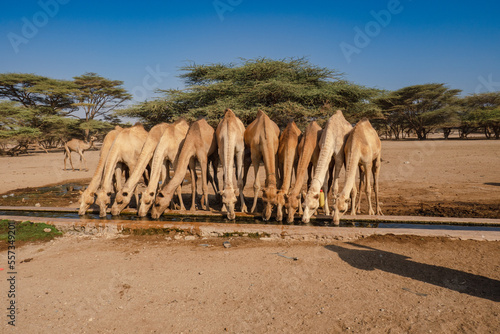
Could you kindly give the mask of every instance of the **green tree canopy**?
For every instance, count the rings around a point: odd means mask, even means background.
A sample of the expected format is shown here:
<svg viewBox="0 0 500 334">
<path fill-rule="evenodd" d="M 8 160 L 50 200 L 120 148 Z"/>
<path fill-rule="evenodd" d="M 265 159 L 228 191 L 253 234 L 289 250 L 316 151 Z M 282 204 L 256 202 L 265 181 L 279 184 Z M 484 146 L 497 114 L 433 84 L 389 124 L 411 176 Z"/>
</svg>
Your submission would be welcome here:
<svg viewBox="0 0 500 334">
<path fill-rule="evenodd" d="M 462 109 L 462 115 L 464 126 L 468 126 L 469 128 L 482 127 L 487 137 L 489 138 L 494 135 L 495 139 L 500 139 L 500 92 L 487 92 L 489 93 L 476 94 L 464 97 L 460 102 Z"/>
<path fill-rule="evenodd" d="M 0 75 L 0 99 L 8 99 L 12 101 L 18 102 L 27 108 L 35 109 L 40 113 L 47 115 L 57 115 L 64 116 L 73 112 L 77 109 L 72 105 L 73 103 L 71 96 L 75 91 L 76 87 L 72 81 L 53 79 L 33 74 L 19 73 L 5 73 Z"/>
<path fill-rule="evenodd" d="M 369 103 L 370 98 L 377 94 L 376 90 L 359 86 L 342 79 L 342 75 L 333 70 L 313 65 L 304 58 L 276 60 L 266 58 L 248 59 L 236 64 L 226 64 L 190 65 L 180 68 L 184 72 L 180 76 L 188 87 L 183 90 L 168 90 L 160 91 L 164 95 L 156 100 L 139 103 L 123 110 L 118 111 L 119 115 L 138 117 L 147 125 L 151 126 L 162 121 L 168 121 L 181 117 L 193 120 L 204 116 L 213 127 L 218 123 L 226 108 L 230 108 L 247 124 L 253 120 L 258 109 L 263 109 L 277 122 L 280 127 L 284 127 L 289 120 L 293 119 L 302 128 L 312 120 L 323 123 L 336 108 L 345 109 L 347 117 L 354 121 L 364 116 L 379 115 L 377 109 Z M 328 103 L 331 108 L 320 108 Z"/>
<path fill-rule="evenodd" d="M 85 120 L 88 121 L 100 116 L 105 116 L 113 110 L 122 106 L 124 102 L 131 99 L 131 95 L 122 87 L 123 81 L 107 79 L 95 73 L 86 73 L 80 76 L 74 77 L 74 83 L 77 88 L 74 93 L 74 101 L 73 106 L 81 108 L 85 114 Z"/>
<path fill-rule="evenodd" d="M 432 83 L 428 84 L 409 86 L 389 93 L 375 99 L 374 102 L 379 106 L 386 117 L 388 123 L 401 126 L 414 131 L 419 139 L 426 139 L 428 133 L 440 127 L 444 127 L 449 121 L 456 109 L 454 107 L 460 90 L 447 88 L 443 83 Z"/>
</svg>

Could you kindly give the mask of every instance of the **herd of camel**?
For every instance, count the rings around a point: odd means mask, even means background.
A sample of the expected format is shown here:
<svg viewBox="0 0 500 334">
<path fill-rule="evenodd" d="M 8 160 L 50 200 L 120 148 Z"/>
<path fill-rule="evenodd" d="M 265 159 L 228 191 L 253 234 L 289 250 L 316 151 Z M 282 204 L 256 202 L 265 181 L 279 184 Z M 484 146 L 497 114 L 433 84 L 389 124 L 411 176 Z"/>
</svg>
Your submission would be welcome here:
<svg viewBox="0 0 500 334">
<path fill-rule="evenodd" d="M 339 109 L 329 120 L 323 129 L 313 120 L 303 134 L 292 120 L 281 133 L 279 127 L 264 112 L 259 110 L 255 120 L 245 129 L 243 122 L 228 108 L 215 131 L 203 118 L 189 125 L 183 118 L 171 124 L 163 123 L 156 125 L 148 133 L 140 123 L 125 129 L 118 126 L 107 134 L 103 142 L 97 167 L 92 179 L 81 196 L 79 214 L 83 216 L 94 201 L 100 208 L 100 216 L 105 217 L 109 206 L 113 215 L 119 215 L 135 195 L 139 216 L 144 217 L 150 211 L 152 218 L 158 219 L 171 203 L 175 193 L 179 202 L 177 206 L 181 210 L 185 210 L 181 194 L 181 187 L 189 168 L 191 179 L 192 200 L 191 210 L 195 209 L 197 175 L 195 169 L 197 161 L 201 169 L 202 208 L 209 211 L 208 186 L 209 181 L 223 202 L 222 212 L 226 212 L 229 220 L 235 219 L 235 204 L 239 201 L 240 212 L 247 212 L 243 191 L 251 164 L 254 171 L 253 200 L 250 212 L 254 213 L 261 188 L 258 172 L 262 161 L 265 169 L 265 184 L 262 190 L 263 209 L 262 216 L 264 221 L 270 220 L 274 207 L 277 207 L 276 221 L 282 221 L 284 209 L 288 223 L 293 222 L 297 210 L 306 224 L 320 206 L 320 192 L 333 193 L 332 223 L 338 224 L 341 215 L 351 206 L 351 214 L 355 215 L 360 209 L 360 195 L 357 202 L 356 173 L 360 173 L 360 191 L 364 188 L 368 200 L 369 214 L 381 214 L 378 195 L 378 181 L 381 163 L 381 143 L 377 133 L 367 119 L 360 120 L 353 128 Z M 77 151 L 84 162 L 83 151 L 92 145 L 93 137 L 90 142 L 81 142 L 82 148 L 76 147 L 70 141 L 65 145 L 66 157 L 73 151 Z M 338 181 L 343 165 L 346 171 L 346 178 L 343 190 L 339 193 Z M 371 202 L 370 169 L 373 174 L 373 188 L 375 195 L 375 211 Z M 217 174 L 219 162 L 222 166 L 223 184 L 220 190 Z M 138 185 L 142 178 L 147 186 L 139 200 Z M 324 208 L 326 215 L 330 215 L 328 196 L 324 196 Z M 307 192 L 302 191 L 307 178 Z M 215 175 L 209 173 L 210 163 Z M 170 177 L 171 166 L 175 173 Z M 125 174 L 125 184 L 121 178 Z M 113 193 L 115 198 L 111 206 Z"/>
</svg>

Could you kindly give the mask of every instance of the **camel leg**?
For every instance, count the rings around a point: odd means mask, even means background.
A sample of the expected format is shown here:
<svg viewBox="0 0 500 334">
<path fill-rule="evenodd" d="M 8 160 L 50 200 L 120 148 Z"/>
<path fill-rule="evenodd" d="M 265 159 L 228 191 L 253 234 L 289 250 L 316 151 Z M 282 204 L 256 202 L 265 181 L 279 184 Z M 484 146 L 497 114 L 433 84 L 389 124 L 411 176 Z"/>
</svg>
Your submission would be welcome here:
<svg viewBox="0 0 500 334">
<path fill-rule="evenodd" d="M 205 211 L 209 211 L 210 210 L 209 206 L 208 197 L 208 164 L 207 157 L 205 156 L 198 156 L 198 160 L 200 164 L 201 169 L 202 187 L 202 207 Z"/>
<path fill-rule="evenodd" d="M 72 162 L 71 151 L 69 151 L 68 156 L 72 170 L 74 171 L 74 167 Z"/>
<path fill-rule="evenodd" d="M 252 207 L 251 209 L 251 213 L 254 213 L 257 204 L 257 200 L 261 186 L 260 188 L 260 181 L 258 177 L 258 173 L 260 164 L 261 157 L 257 155 L 252 154 L 252 163 L 254 170 L 254 177 L 255 175 L 254 184 L 254 197 Z"/>
<path fill-rule="evenodd" d="M 82 162 L 83 162 L 85 169 L 86 170 L 88 171 L 86 160 L 84 157 L 83 152 L 80 148 L 77 153 L 80 155 L 80 170 L 82 170 Z"/>
<path fill-rule="evenodd" d="M 351 215 L 356 215 L 359 210 L 359 204 L 362 192 L 361 187 L 361 178 L 362 180 L 361 171 L 361 167 L 360 170 L 360 185 L 359 196 L 358 205 L 354 205 L 356 204 L 356 199 L 358 192 L 356 186 L 354 185 L 352 189 L 350 194 L 351 200 Z"/>
<path fill-rule="evenodd" d="M 66 162 L 68 158 L 68 155 L 66 151 L 64 154 L 65 155 L 64 160 L 64 170 L 66 170 Z"/>
<path fill-rule="evenodd" d="M 192 194 L 192 202 L 191 206 L 190 211 L 195 211 L 196 209 L 195 205 L 196 197 L 196 185 L 197 177 L 195 168 L 196 164 L 194 158 L 191 158 L 189 164 L 189 168 L 191 176 L 191 180 L 192 180 L 191 184 Z"/>
<path fill-rule="evenodd" d="M 218 175 L 218 171 L 219 159 L 218 154 L 213 154 L 209 161 L 212 166 L 213 172 L 213 177 L 211 176 L 209 172 L 209 168 L 207 166 L 207 177 L 210 182 L 212 185 L 215 194 L 218 201 L 221 201 L 220 188 Z"/>
<path fill-rule="evenodd" d="M 306 182 L 306 193 L 309 188 L 311 180 L 312 181 L 314 173 L 314 167 L 312 163 L 310 163 L 308 167 L 308 172 L 307 174 L 308 178 Z M 302 200 L 303 195 L 302 194 L 302 190 L 300 190 L 299 195 L 299 200 L 298 213 L 301 217 L 303 215 Z"/>
<path fill-rule="evenodd" d="M 367 192 L 366 191 L 365 186 L 365 173 L 364 166 L 360 165 L 359 168 L 359 197 L 358 197 L 356 206 L 351 209 L 356 213 L 361 213 L 361 199 L 363 191 Z M 356 203 L 355 202 L 355 198 L 352 199 L 352 204 Z M 355 188 L 354 186 L 353 189 Z"/>
<path fill-rule="evenodd" d="M 375 194 L 376 210 L 376 214 L 379 215 L 383 215 L 379 202 L 378 190 L 379 180 L 379 176 L 381 164 L 380 155 L 375 161 L 375 162 L 373 166 L 373 172 L 374 182 L 373 186 Z"/>
<path fill-rule="evenodd" d="M 369 211 L 368 212 L 369 215 L 374 215 L 374 212 L 371 201 L 371 190 L 370 179 L 370 175 L 368 171 L 372 169 L 372 162 L 370 162 L 366 164 L 364 172 L 365 186 L 366 190 L 366 194 L 368 202 Z"/>
<path fill-rule="evenodd" d="M 246 185 L 249 169 L 252 163 L 251 158 L 245 151 L 244 158 L 243 163 L 244 161 L 243 168 L 243 178 L 242 176 L 243 184 L 243 189 Z"/>
<path fill-rule="evenodd" d="M 179 208 L 180 210 L 185 211 L 186 209 L 183 202 L 182 195 L 182 182 L 177 189 L 178 190 L 176 190 L 179 202 L 180 208 Z M 170 168 L 169 164 L 167 168 L 168 172 L 168 176 L 170 173 Z M 170 177 L 169 178 L 170 180 Z"/>
<path fill-rule="evenodd" d="M 115 192 L 119 192 L 122 188 L 122 176 L 124 168 L 123 167 L 122 163 L 117 163 L 117 164 L 115 167 Z"/>
<path fill-rule="evenodd" d="M 237 186 L 239 190 L 240 203 L 241 211 L 242 212 L 246 213 L 247 211 L 247 207 L 245 201 L 245 199 L 243 193 L 244 188 L 243 175 L 244 163 L 243 158 L 243 152 L 237 152 L 236 157 L 236 170 Z"/>
</svg>

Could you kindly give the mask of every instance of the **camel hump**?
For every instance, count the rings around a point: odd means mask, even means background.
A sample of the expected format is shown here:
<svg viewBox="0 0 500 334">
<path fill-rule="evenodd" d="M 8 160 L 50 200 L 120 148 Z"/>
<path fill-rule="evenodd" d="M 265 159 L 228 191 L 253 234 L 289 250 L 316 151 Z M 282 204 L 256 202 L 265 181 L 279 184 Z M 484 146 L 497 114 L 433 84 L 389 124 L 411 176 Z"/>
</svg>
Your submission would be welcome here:
<svg viewBox="0 0 500 334">
<path fill-rule="evenodd" d="M 178 119 L 172 124 L 177 127 L 178 126 L 184 126 L 189 127 L 189 123 L 183 118 L 182 117 Z"/>
<path fill-rule="evenodd" d="M 124 129 L 120 126 L 118 125 L 117 125 L 116 125 L 114 130 L 120 131 Z"/>
<path fill-rule="evenodd" d="M 355 128 L 362 127 L 372 127 L 370 122 L 368 118 L 362 118 L 355 126 Z"/>
<path fill-rule="evenodd" d="M 292 130 L 298 135 L 300 135 L 301 131 L 300 130 L 294 121 L 292 121 L 289 123 L 291 130 Z"/>
<path fill-rule="evenodd" d="M 294 121 L 292 121 L 288 123 L 285 129 L 282 133 L 282 138 L 289 138 L 294 134 L 298 137 L 301 133 L 300 129 L 299 129 Z"/>
<path fill-rule="evenodd" d="M 257 113 L 257 118 L 267 116 L 260 108 Z"/>
<path fill-rule="evenodd" d="M 203 133 L 207 131 L 209 131 L 213 132 L 214 130 L 212 126 L 208 124 L 208 123 L 204 118 L 202 119 L 195 121 L 197 122 L 192 123 L 189 129 L 189 132 L 196 131 L 200 132 L 198 133 Z"/>
<path fill-rule="evenodd" d="M 228 118 L 235 118 L 236 116 L 232 110 L 228 108 L 225 110 L 225 114 L 224 116 Z"/>
<path fill-rule="evenodd" d="M 133 127 L 140 128 L 144 128 L 142 123 L 138 122 L 134 124 Z"/>
</svg>

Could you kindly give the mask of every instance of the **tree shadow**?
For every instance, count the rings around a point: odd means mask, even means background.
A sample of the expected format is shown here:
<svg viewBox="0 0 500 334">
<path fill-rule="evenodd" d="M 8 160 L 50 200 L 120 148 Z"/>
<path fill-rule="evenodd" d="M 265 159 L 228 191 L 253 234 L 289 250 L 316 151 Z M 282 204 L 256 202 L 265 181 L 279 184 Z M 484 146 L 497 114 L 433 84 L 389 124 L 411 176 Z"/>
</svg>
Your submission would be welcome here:
<svg viewBox="0 0 500 334">
<path fill-rule="evenodd" d="M 352 266 L 359 269 L 369 271 L 377 269 L 390 273 L 427 283 L 473 296 L 497 302 L 500 302 L 500 281 L 486 277 L 468 273 L 461 271 L 444 267 L 415 262 L 406 256 L 352 243 L 347 244 L 358 248 L 355 249 L 332 245 L 325 246 L 325 248 L 338 254 L 340 258 Z"/>
</svg>

